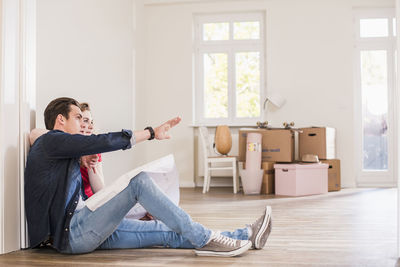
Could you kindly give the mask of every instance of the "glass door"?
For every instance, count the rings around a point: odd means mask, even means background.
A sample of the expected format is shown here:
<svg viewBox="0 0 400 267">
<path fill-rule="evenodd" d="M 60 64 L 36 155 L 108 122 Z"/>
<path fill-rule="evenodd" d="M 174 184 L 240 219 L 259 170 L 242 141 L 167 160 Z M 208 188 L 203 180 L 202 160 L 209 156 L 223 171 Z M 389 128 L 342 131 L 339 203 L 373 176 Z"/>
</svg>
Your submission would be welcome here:
<svg viewBox="0 0 400 267">
<path fill-rule="evenodd" d="M 355 102 L 356 106 L 355 115 L 355 132 L 357 175 L 357 185 L 362 186 L 395 186 L 395 180 L 393 174 L 394 147 L 393 128 L 394 116 L 393 95 L 395 83 L 395 26 L 394 9 L 386 9 L 355 10 L 355 29 L 356 33 L 355 54 L 355 78 Z"/>
</svg>

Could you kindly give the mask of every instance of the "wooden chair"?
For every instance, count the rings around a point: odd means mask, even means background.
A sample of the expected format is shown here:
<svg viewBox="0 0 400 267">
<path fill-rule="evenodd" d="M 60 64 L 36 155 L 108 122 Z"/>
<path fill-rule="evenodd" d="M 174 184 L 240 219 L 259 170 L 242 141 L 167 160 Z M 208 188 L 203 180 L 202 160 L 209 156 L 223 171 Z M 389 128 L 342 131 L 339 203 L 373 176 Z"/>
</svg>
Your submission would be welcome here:
<svg viewBox="0 0 400 267">
<path fill-rule="evenodd" d="M 211 143 L 209 139 L 208 129 L 205 127 L 199 127 L 199 134 L 203 150 L 204 168 L 204 176 L 203 193 L 209 192 L 211 176 L 211 171 L 216 170 L 231 170 L 233 178 L 233 191 L 236 195 L 239 185 L 238 175 L 237 168 L 237 158 L 234 156 L 217 156 L 213 155 L 213 151 Z M 213 163 L 229 163 L 231 166 L 217 166 Z"/>
</svg>

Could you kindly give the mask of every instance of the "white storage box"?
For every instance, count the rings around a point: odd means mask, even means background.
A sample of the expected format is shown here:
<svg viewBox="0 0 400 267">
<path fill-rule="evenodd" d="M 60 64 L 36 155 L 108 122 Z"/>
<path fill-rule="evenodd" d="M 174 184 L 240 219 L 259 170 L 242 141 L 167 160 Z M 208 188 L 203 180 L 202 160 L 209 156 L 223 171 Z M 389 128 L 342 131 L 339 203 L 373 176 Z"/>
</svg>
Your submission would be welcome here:
<svg viewBox="0 0 400 267">
<path fill-rule="evenodd" d="M 316 163 L 312 164 L 274 164 L 275 172 L 275 195 L 295 196 L 299 196 L 328 193 L 328 169 L 329 165 L 321 163 Z"/>
</svg>

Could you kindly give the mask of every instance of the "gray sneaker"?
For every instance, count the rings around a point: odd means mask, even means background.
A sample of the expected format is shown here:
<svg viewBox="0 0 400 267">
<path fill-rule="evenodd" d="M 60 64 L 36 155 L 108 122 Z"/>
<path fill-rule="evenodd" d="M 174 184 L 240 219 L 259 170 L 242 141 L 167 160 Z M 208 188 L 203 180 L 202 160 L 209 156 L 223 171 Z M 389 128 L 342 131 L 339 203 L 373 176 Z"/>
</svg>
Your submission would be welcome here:
<svg viewBox="0 0 400 267">
<path fill-rule="evenodd" d="M 224 236 L 219 233 L 213 233 L 211 239 L 208 244 L 201 248 L 195 250 L 196 255 L 201 256 L 212 256 L 227 257 L 231 257 L 239 255 L 247 251 L 252 245 L 251 241 L 247 240 L 238 240 L 234 239 Z"/>
<path fill-rule="evenodd" d="M 252 248 L 255 249 L 262 249 L 265 245 L 271 231 L 272 225 L 272 217 L 271 219 L 272 210 L 270 206 L 267 206 L 263 215 L 254 222 L 253 224 L 249 225 L 252 231 L 252 235 L 250 239 L 252 243 Z"/>
</svg>

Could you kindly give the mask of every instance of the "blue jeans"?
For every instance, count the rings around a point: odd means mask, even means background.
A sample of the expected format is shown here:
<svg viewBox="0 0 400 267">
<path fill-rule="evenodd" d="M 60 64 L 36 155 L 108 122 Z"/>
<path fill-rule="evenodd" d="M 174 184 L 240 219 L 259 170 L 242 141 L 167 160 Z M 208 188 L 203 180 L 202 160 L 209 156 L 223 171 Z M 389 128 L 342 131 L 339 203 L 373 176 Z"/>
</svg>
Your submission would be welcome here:
<svg viewBox="0 0 400 267">
<path fill-rule="evenodd" d="M 158 246 L 177 248 L 197 248 L 202 247 L 206 244 L 210 237 L 211 231 L 200 224 L 192 221 L 191 217 L 184 211 L 173 203 L 159 188 L 147 174 L 142 172 L 132 179 L 126 188 L 109 201 L 94 211 L 89 210 L 87 207 L 75 212 L 70 223 L 69 246 L 61 252 L 74 254 L 91 252 L 96 249 L 139 248 Z M 126 219 L 123 218 L 128 212 L 138 201 L 150 214 L 152 214 L 157 220 L 149 221 L 145 221 Z M 224 235 L 238 239 L 248 239 L 248 233 L 246 228 L 239 229 L 234 232 L 223 232 Z"/>
</svg>

